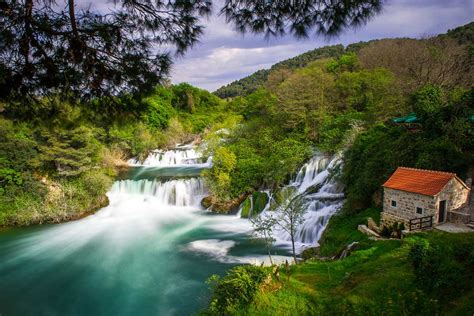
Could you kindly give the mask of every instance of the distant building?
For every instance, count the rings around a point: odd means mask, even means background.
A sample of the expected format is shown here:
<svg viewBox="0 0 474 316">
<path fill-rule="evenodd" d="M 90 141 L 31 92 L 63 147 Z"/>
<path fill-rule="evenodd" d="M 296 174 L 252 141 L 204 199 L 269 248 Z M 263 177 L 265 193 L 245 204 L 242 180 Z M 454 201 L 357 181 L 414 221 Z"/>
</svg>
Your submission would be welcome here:
<svg viewBox="0 0 474 316">
<path fill-rule="evenodd" d="M 408 230 L 411 222 L 413 229 L 423 228 L 448 221 L 469 221 L 469 212 L 464 212 L 469 203 L 470 188 L 460 179 L 454 173 L 399 167 L 383 185 L 384 190 L 383 197 L 383 211 L 381 215 L 381 221 L 382 225 L 389 226 L 396 222 L 403 222 Z"/>
</svg>

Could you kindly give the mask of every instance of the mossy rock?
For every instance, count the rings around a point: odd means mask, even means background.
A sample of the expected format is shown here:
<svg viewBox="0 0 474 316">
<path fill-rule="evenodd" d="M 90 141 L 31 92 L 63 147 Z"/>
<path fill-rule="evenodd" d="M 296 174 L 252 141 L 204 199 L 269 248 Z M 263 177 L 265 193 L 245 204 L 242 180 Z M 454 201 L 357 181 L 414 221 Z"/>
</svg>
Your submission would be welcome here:
<svg viewBox="0 0 474 316">
<path fill-rule="evenodd" d="M 246 198 L 242 204 L 242 207 L 241 218 L 248 218 L 251 213 L 252 204 L 251 200 L 252 196 L 250 196 Z"/>
<path fill-rule="evenodd" d="M 213 212 L 221 214 L 229 214 L 235 211 L 239 206 L 245 197 L 245 195 L 240 196 L 240 197 L 228 200 L 221 201 L 216 198 L 212 196 L 208 196 L 204 198 L 201 200 L 201 204 L 204 208 L 208 209 Z"/>
<path fill-rule="evenodd" d="M 259 191 L 252 193 L 253 202 L 254 206 L 252 211 L 252 215 L 256 215 L 262 212 L 267 204 L 269 200 L 268 194 L 263 192 L 257 192 Z"/>
<path fill-rule="evenodd" d="M 301 255 L 304 261 L 314 258 L 318 257 L 320 254 L 320 247 L 312 247 L 304 250 Z"/>
<path fill-rule="evenodd" d="M 263 192 L 258 192 L 258 191 L 251 194 L 253 195 L 248 196 L 242 204 L 242 208 L 241 217 L 243 218 L 247 218 L 251 216 L 254 216 L 262 212 L 264 209 L 269 200 L 269 198 L 267 194 Z"/>
<path fill-rule="evenodd" d="M 210 196 L 206 196 L 208 197 L 204 197 L 201 201 L 201 205 L 205 208 L 207 209 L 211 207 L 212 205 L 212 197 Z"/>
</svg>

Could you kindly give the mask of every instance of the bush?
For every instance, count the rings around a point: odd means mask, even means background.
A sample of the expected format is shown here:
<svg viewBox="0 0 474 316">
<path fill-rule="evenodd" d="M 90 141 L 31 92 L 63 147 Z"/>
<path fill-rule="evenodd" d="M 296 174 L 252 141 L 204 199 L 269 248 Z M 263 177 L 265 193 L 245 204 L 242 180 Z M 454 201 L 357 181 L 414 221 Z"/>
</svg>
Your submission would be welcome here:
<svg viewBox="0 0 474 316">
<path fill-rule="evenodd" d="M 230 270 L 225 277 L 222 278 L 216 275 L 211 276 L 207 281 L 210 285 L 212 290 L 212 297 L 209 308 L 207 312 L 213 315 L 227 315 L 235 313 L 237 310 L 246 306 L 252 302 L 262 282 L 268 277 L 269 273 L 268 268 L 261 267 L 250 265 L 236 267 Z"/>
<path fill-rule="evenodd" d="M 434 299 L 439 300 L 448 301 L 463 294 L 473 290 L 474 270 L 474 245 L 471 239 L 462 237 L 450 242 L 429 241 L 421 239 L 416 242 L 411 248 L 409 255 L 413 268 L 415 276 L 415 285 L 427 294 Z"/>
</svg>

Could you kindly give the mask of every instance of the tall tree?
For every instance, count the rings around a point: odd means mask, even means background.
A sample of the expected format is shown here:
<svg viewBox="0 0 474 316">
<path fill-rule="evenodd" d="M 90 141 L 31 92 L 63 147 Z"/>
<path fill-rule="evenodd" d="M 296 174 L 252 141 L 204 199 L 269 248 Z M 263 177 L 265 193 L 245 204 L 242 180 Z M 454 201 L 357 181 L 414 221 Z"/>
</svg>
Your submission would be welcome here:
<svg viewBox="0 0 474 316">
<path fill-rule="evenodd" d="M 295 239 L 298 227 L 303 223 L 305 214 L 307 210 L 307 203 L 302 195 L 292 188 L 286 188 L 279 191 L 276 195 L 275 200 L 275 204 L 273 207 L 278 213 L 276 223 L 276 225 L 289 234 L 291 240 L 293 257 L 295 264 L 297 264 L 295 244 Z"/>
<path fill-rule="evenodd" d="M 150 88 L 161 82 L 169 72 L 173 53 L 182 54 L 196 43 L 203 30 L 201 18 L 211 13 L 212 0 L 117 0 L 95 7 L 76 0 L 55 1 L 51 0 L 7 0 L 0 2 L 0 98 L 4 99 L 15 95 L 23 97 L 28 94 L 34 96 L 66 91 L 82 97 L 90 97 L 140 91 Z M 383 0 L 331 1 L 316 0 L 296 1 L 264 1 L 226 0 L 220 13 L 241 32 L 263 33 L 276 36 L 289 32 L 298 37 L 306 36 L 312 30 L 325 35 L 334 35 L 346 27 L 352 27 L 364 23 L 380 10 Z"/>
</svg>

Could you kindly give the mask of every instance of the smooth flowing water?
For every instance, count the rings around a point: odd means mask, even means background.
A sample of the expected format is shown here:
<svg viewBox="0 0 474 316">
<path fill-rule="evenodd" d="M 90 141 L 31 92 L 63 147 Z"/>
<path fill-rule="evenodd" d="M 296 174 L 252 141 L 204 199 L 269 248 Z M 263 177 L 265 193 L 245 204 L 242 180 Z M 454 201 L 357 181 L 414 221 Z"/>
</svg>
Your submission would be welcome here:
<svg viewBox="0 0 474 316">
<path fill-rule="evenodd" d="M 197 312 L 208 304 L 209 294 L 205 281 L 211 274 L 222 274 L 234 265 L 259 261 L 266 259 L 263 245 L 250 237 L 251 227 L 249 221 L 236 215 L 215 215 L 202 208 L 199 201 L 208 192 L 198 173 L 211 165 L 211 160 L 204 161 L 194 149 L 189 147 L 181 147 L 169 152 L 155 152 L 142 163 L 135 160 L 129 162 L 135 166 L 114 183 L 108 194 L 110 204 L 93 215 L 77 221 L 56 225 L 4 230 L 0 232 L 0 315 L 187 315 Z M 323 202 L 317 197 L 312 197 L 314 204 L 301 231 L 300 246 L 314 244 L 325 225 L 325 219 L 335 210 L 337 202 Z M 291 184 L 303 191 L 320 182 L 323 187 L 314 195 L 339 195 L 327 175 L 327 163 L 310 161 Z M 287 236 L 278 234 L 278 246 L 272 252 L 282 255 L 289 255 Z"/>
<path fill-rule="evenodd" d="M 295 246 L 298 253 L 309 247 L 319 246 L 318 242 L 332 215 L 336 213 L 341 207 L 343 203 L 343 188 L 337 183 L 331 173 L 341 166 L 341 160 L 339 154 L 329 158 L 327 155 L 316 153 L 300 170 L 297 174 L 294 180 L 289 183 L 288 187 L 293 187 L 304 196 L 308 206 L 303 223 L 297 228 L 295 236 Z M 289 233 L 283 229 L 277 227 L 274 231 L 274 236 L 276 240 L 275 245 L 277 246 L 289 248 L 291 241 L 291 237 Z M 264 216 L 269 212 L 268 205 L 261 215 Z"/>
</svg>

